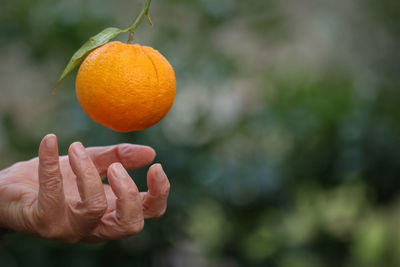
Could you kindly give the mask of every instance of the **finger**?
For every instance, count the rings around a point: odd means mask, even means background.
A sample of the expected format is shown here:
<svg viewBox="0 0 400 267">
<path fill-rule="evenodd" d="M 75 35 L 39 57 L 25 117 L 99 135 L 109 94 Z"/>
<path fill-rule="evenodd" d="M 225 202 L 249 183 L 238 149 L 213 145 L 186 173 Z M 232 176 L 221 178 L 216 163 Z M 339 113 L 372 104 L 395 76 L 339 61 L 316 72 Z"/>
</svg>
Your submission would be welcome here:
<svg viewBox="0 0 400 267">
<path fill-rule="evenodd" d="M 119 145 L 100 147 L 96 147 L 88 148 L 87 151 L 90 157 L 94 163 L 101 177 L 105 177 L 108 168 L 111 164 L 115 162 L 119 162 L 128 170 L 140 168 L 148 165 L 154 160 L 156 152 L 151 147 L 138 145 L 128 144 L 119 144 Z"/>
<path fill-rule="evenodd" d="M 60 171 L 57 138 L 54 134 L 48 134 L 42 139 L 39 149 L 39 165 L 38 170 L 39 182 L 38 205 L 39 211 L 47 216 L 57 216 L 65 202 L 64 201 L 64 197 L 62 176 Z"/>
<path fill-rule="evenodd" d="M 101 223 L 94 231 L 92 235 L 87 238 L 88 241 L 118 239 L 138 233 L 144 228 L 144 221 L 142 207 L 142 202 L 138 188 L 120 163 L 113 163 L 109 168 L 107 174 L 109 182 L 115 196 L 117 197 L 116 202 L 116 210 L 107 214 L 102 218 Z"/>
<path fill-rule="evenodd" d="M 68 154 L 71 167 L 77 178 L 77 183 L 78 189 L 81 199 L 73 213 L 76 220 L 77 220 L 80 227 L 85 229 L 94 227 L 103 215 L 107 208 L 107 202 L 102 182 L 97 170 L 85 149 L 80 142 L 76 142 L 70 145 Z"/>
<path fill-rule="evenodd" d="M 106 196 L 108 206 L 107 209 L 106 213 L 112 212 L 112 211 L 116 210 L 116 202 L 117 198 L 112 190 L 111 186 L 109 185 L 104 185 L 104 188 Z"/>
<path fill-rule="evenodd" d="M 116 219 L 118 224 L 124 229 L 132 234 L 139 232 L 143 228 L 144 218 L 143 219 L 142 200 L 139 191 L 136 185 L 122 165 L 119 163 L 113 163 L 108 170 L 108 175 L 109 182 L 113 191 L 117 198 L 116 203 Z"/>
<path fill-rule="evenodd" d="M 147 176 L 148 191 L 143 196 L 143 210 L 145 219 L 152 218 L 157 218 L 161 216 L 165 213 L 167 205 L 167 200 L 170 188 L 170 184 L 168 179 L 165 173 L 162 168 L 161 164 L 155 164 L 150 167 Z"/>
</svg>

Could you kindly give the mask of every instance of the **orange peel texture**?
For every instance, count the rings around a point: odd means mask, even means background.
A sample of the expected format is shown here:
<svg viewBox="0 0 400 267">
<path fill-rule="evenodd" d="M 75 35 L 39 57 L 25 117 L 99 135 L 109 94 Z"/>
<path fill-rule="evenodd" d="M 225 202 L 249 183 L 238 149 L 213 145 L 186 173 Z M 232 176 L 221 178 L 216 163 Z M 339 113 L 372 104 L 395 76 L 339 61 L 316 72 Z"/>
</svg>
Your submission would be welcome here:
<svg viewBox="0 0 400 267">
<path fill-rule="evenodd" d="M 168 61 L 156 50 L 150 47 L 136 44 L 127 44 L 115 41 L 97 48 L 88 55 L 80 66 L 76 80 L 76 93 L 78 101 L 86 113 L 96 122 L 116 131 L 125 132 L 142 130 L 151 127 L 164 118 L 172 106 L 176 91 L 176 81 L 173 69 Z"/>
</svg>

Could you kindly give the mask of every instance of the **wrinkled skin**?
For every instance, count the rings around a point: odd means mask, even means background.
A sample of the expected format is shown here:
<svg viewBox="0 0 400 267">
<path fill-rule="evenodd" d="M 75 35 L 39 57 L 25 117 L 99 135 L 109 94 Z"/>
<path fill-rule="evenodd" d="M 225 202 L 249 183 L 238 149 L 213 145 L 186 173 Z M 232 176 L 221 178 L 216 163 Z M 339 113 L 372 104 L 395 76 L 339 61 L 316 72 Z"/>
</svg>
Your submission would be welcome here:
<svg viewBox="0 0 400 267">
<path fill-rule="evenodd" d="M 140 168 L 149 164 L 154 160 L 155 152 L 151 147 L 128 144 L 121 144 L 113 146 L 85 148 L 78 142 L 71 144 L 67 156 L 59 157 L 56 135 L 50 134 L 43 138 L 39 148 L 39 157 L 28 161 L 17 163 L 6 169 L 0 171 L 0 227 L 52 239 L 57 239 L 71 244 L 80 241 L 95 242 L 123 238 L 140 232 L 143 228 L 145 219 L 155 218 L 163 215 L 166 209 L 170 184 L 160 164 L 155 164 L 150 167 L 147 176 L 148 192 L 140 192 L 126 170 Z M 103 184 L 101 179 L 107 176 L 109 185 Z"/>
</svg>

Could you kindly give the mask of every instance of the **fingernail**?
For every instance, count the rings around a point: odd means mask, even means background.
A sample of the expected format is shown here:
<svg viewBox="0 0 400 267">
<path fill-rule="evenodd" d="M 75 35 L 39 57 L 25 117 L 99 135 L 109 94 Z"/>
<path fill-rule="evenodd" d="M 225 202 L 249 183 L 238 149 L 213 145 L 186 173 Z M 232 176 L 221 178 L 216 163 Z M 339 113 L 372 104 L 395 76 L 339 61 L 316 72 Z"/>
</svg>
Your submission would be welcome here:
<svg viewBox="0 0 400 267">
<path fill-rule="evenodd" d="M 46 147 L 49 149 L 54 149 L 56 147 L 57 143 L 57 141 L 55 140 L 57 140 L 55 135 L 51 134 L 52 135 L 48 135 L 46 141 Z"/>
<path fill-rule="evenodd" d="M 126 178 L 128 175 L 127 171 L 125 169 L 122 165 L 123 164 L 117 163 L 116 162 L 113 166 L 113 171 L 116 176 L 120 178 Z"/>
<path fill-rule="evenodd" d="M 161 164 L 156 164 L 158 165 L 157 178 L 157 179 L 162 180 L 164 177 L 164 171 Z"/>
<path fill-rule="evenodd" d="M 83 145 L 81 144 L 83 143 L 78 142 L 75 144 L 75 148 L 74 151 L 77 156 L 81 158 L 87 157 L 86 156 L 86 151 Z"/>
</svg>

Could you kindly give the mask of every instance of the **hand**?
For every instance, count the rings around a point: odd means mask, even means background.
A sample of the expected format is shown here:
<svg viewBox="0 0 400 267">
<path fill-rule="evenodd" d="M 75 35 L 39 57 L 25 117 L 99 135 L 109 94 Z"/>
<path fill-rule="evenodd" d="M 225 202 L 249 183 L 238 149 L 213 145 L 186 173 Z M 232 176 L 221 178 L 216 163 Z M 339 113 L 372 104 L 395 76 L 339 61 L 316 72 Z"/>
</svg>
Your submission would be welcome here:
<svg viewBox="0 0 400 267">
<path fill-rule="evenodd" d="M 127 144 L 121 144 L 113 146 L 85 148 L 78 142 L 74 143 L 69 147 L 68 156 L 59 157 L 56 135 L 50 134 L 43 138 L 39 148 L 39 157 L 25 162 L 19 162 L 0 172 L 0 227 L 52 239 L 56 239 L 72 243 L 80 241 L 87 241 L 92 242 L 122 238 L 140 232 L 144 225 L 144 219 L 155 218 L 163 215 L 166 209 L 170 184 L 160 164 L 155 164 L 151 166 L 147 174 L 148 192 L 139 192 L 134 182 L 125 169 L 134 169 L 143 167 L 154 161 L 155 153 L 151 147 Z M 107 177 L 110 185 L 103 184 L 101 179 Z"/>
</svg>

